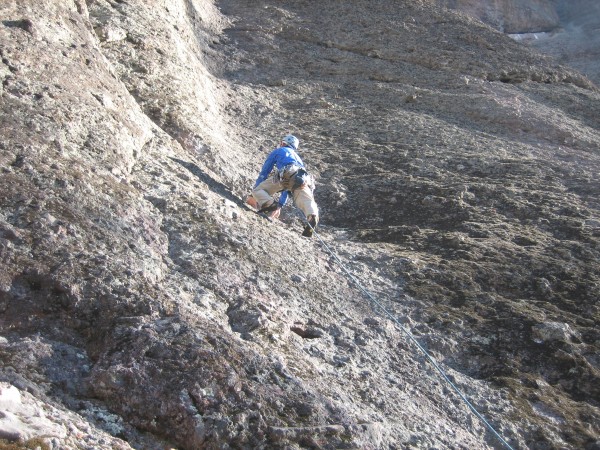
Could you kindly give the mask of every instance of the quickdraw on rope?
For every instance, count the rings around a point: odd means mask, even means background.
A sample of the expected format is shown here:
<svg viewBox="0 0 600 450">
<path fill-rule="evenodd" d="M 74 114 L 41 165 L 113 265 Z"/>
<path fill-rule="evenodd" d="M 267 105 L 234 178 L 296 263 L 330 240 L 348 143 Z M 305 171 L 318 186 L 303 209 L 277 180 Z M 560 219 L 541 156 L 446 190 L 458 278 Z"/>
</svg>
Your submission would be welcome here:
<svg viewBox="0 0 600 450">
<path fill-rule="evenodd" d="M 334 259 L 351 281 L 355 283 L 358 287 L 383 313 L 387 317 L 399 328 L 427 359 L 439 373 L 443 379 L 447 382 L 473 413 L 487 428 L 507 449 L 514 450 L 513 448 L 476 409 L 463 393 L 449 377 L 441 367 L 423 346 L 417 340 L 411 332 L 393 315 L 388 311 L 382 303 L 375 298 L 345 266 L 339 258 L 330 248 L 311 225 L 305 220 L 304 222 L 312 229 L 313 235 L 317 237 L 321 244 Z"/>
</svg>

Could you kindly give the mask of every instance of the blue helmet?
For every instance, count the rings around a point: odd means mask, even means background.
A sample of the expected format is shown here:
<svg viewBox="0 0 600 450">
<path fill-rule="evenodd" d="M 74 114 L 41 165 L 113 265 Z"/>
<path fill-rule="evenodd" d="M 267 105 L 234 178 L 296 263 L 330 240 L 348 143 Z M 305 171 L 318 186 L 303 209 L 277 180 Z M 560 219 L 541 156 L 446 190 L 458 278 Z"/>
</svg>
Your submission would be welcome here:
<svg viewBox="0 0 600 450">
<path fill-rule="evenodd" d="M 290 134 L 281 139 L 283 140 L 281 141 L 291 146 L 294 150 L 298 149 L 299 144 L 299 140 L 294 136 Z"/>
</svg>

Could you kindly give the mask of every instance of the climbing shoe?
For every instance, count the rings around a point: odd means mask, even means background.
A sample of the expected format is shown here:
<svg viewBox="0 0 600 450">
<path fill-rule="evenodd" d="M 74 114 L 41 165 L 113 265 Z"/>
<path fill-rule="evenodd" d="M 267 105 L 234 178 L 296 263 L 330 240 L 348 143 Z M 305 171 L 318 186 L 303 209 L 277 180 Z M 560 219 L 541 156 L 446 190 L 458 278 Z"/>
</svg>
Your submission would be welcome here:
<svg viewBox="0 0 600 450">
<path fill-rule="evenodd" d="M 275 211 L 280 208 L 280 206 L 278 202 L 275 201 L 269 205 L 264 207 L 259 210 L 260 213 L 263 213 L 268 214 Z"/>
<path fill-rule="evenodd" d="M 314 231 L 317 225 L 318 220 L 317 219 L 315 215 L 309 215 L 308 218 L 308 222 L 303 231 L 302 236 L 307 237 L 312 237 Z"/>
<path fill-rule="evenodd" d="M 255 209 L 258 209 L 258 204 L 255 198 L 251 195 L 249 195 L 246 199 L 246 203 Z"/>
</svg>

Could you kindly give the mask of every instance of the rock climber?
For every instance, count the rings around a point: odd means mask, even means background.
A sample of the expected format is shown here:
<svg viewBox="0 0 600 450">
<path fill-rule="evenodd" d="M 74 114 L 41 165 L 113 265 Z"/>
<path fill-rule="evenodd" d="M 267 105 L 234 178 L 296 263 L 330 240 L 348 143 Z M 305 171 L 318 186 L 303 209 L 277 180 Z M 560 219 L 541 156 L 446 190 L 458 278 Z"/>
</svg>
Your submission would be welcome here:
<svg viewBox="0 0 600 450">
<path fill-rule="evenodd" d="M 311 237 L 319 221 L 318 207 L 314 199 L 313 192 L 315 187 L 313 178 L 306 170 L 303 162 L 297 152 L 299 141 L 295 136 L 290 134 L 283 137 L 279 147 L 275 148 L 268 156 L 259 174 L 251 195 L 254 200 L 259 211 L 273 218 L 278 217 L 282 206 L 286 203 L 289 193 L 291 193 L 294 203 L 304 214 L 308 222 L 304 229 L 302 236 Z M 272 196 L 279 192 L 282 192 L 277 202 Z M 269 176 L 275 167 L 273 176 Z"/>
</svg>

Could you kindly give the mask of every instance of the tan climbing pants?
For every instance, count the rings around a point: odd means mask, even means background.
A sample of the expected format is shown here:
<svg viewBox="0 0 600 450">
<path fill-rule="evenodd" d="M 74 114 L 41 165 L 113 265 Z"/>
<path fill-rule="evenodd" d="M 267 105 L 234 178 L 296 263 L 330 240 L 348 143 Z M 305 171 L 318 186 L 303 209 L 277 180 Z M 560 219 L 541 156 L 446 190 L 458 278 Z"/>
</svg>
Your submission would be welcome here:
<svg viewBox="0 0 600 450">
<path fill-rule="evenodd" d="M 259 209 L 269 205 L 274 201 L 273 196 L 275 193 L 284 191 L 285 187 L 276 174 L 266 179 L 253 189 L 252 196 L 256 199 Z M 307 184 L 292 191 L 292 195 L 294 203 L 304 214 L 305 216 L 314 215 L 318 218 L 318 207 L 313 196 L 313 191 L 314 187 Z"/>
</svg>

